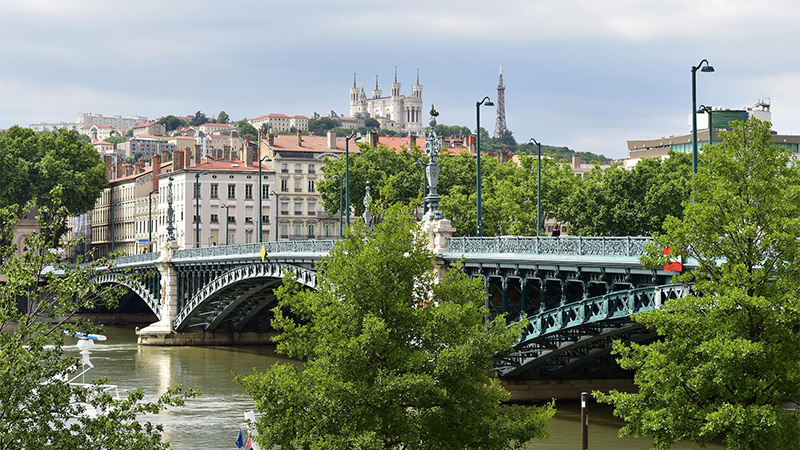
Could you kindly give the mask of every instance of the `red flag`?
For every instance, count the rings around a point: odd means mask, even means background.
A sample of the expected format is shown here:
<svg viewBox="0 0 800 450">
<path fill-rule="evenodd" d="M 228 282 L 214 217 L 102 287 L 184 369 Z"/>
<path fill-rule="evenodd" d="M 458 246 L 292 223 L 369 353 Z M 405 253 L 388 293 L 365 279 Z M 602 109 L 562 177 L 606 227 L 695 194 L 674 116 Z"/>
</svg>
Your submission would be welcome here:
<svg viewBox="0 0 800 450">
<path fill-rule="evenodd" d="M 680 257 L 671 257 L 668 261 L 664 266 L 664 271 L 678 271 L 678 272 L 682 271 L 682 263 Z M 664 255 L 671 256 L 671 248 L 667 246 L 664 250 Z"/>
</svg>

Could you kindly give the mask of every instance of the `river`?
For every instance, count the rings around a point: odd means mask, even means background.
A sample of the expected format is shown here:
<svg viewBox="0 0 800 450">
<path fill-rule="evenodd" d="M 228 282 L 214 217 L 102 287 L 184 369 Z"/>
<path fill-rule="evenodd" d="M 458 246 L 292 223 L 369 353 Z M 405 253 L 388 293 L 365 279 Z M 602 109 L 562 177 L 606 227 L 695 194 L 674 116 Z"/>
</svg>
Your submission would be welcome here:
<svg viewBox="0 0 800 450">
<path fill-rule="evenodd" d="M 228 347 L 155 347 L 137 346 L 133 328 L 106 326 L 105 333 L 109 340 L 97 343 L 92 352 L 92 361 L 95 367 L 89 374 L 91 379 L 107 377 L 110 383 L 118 385 L 121 390 L 144 389 L 148 399 L 152 399 L 175 383 L 201 390 L 203 396 L 188 400 L 185 408 L 173 409 L 148 418 L 150 422 L 164 425 L 164 436 L 175 450 L 204 449 L 236 449 L 234 442 L 245 411 L 253 408 L 253 402 L 233 379 L 233 373 L 251 373 L 253 368 L 262 371 L 278 361 L 297 363 L 280 357 L 270 347 L 262 346 Z M 609 407 L 592 403 L 590 411 L 589 442 L 591 449 L 637 450 L 649 448 L 650 439 L 617 438 L 616 433 L 622 423 L 612 415 Z M 559 401 L 557 405 L 557 414 L 550 424 L 552 437 L 542 441 L 534 441 L 528 444 L 527 449 L 576 450 L 580 448 L 579 404 L 575 401 Z M 700 448 L 690 442 L 672 447 L 677 450 Z M 718 445 L 710 445 L 706 448 L 723 448 Z"/>
</svg>

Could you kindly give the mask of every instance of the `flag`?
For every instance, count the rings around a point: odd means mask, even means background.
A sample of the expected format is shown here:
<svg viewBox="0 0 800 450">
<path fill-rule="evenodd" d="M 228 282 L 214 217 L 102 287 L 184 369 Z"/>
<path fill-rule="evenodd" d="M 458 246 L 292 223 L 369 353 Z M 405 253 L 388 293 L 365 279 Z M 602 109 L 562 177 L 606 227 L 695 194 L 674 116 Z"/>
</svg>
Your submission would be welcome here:
<svg viewBox="0 0 800 450">
<path fill-rule="evenodd" d="M 238 448 L 243 448 L 244 445 L 242 432 L 240 428 L 237 439 L 235 440 L 235 444 L 236 444 Z"/>
<path fill-rule="evenodd" d="M 246 442 L 244 446 L 244 450 L 251 450 L 252 448 L 252 438 L 249 437 L 247 442 Z"/>
<path fill-rule="evenodd" d="M 679 272 L 682 271 L 682 262 L 680 256 L 676 257 L 672 256 L 671 247 L 666 247 L 663 251 L 665 256 L 671 256 L 668 261 L 664 266 L 664 271 L 675 271 Z"/>
</svg>

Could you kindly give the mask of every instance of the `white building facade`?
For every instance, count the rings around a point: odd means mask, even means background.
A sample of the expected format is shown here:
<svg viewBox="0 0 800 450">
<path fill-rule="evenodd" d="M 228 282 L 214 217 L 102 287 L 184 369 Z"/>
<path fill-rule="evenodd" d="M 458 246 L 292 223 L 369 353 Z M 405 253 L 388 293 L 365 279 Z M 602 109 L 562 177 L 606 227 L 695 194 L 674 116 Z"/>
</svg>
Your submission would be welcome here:
<svg viewBox="0 0 800 450">
<path fill-rule="evenodd" d="M 356 85 L 355 73 L 353 86 L 350 90 L 350 116 L 355 117 L 373 118 L 379 121 L 382 128 L 397 131 L 421 135 L 423 131 L 422 86 L 419 82 L 418 73 L 416 83 L 412 87 L 410 96 L 401 95 L 401 85 L 397 80 L 396 69 L 394 82 L 390 86 L 390 96 L 386 97 L 382 96 L 382 92 L 379 88 L 378 77 L 376 76 L 375 88 L 371 93 L 371 97 L 367 98 L 362 84 L 360 90 Z"/>
</svg>

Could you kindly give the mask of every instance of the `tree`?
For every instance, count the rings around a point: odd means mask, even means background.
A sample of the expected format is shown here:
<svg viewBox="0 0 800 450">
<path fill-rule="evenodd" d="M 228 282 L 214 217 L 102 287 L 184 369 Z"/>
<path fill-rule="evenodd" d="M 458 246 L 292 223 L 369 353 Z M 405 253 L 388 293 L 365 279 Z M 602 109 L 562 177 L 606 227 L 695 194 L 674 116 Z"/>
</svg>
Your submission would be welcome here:
<svg viewBox="0 0 800 450">
<path fill-rule="evenodd" d="M 380 123 L 377 119 L 371 118 L 369 118 L 365 120 L 365 124 L 364 126 L 368 128 L 380 128 Z"/>
<path fill-rule="evenodd" d="M 203 113 L 201 111 L 197 111 L 191 120 L 189 124 L 191 126 L 199 126 L 209 122 L 209 120 L 207 116 Z"/>
<path fill-rule="evenodd" d="M 96 275 L 95 265 L 80 265 L 84 260 L 79 257 L 77 266 L 59 262 L 60 252 L 78 242 L 61 242 L 55 249 L 50 243 L 57 239 L 69 213 L 60 203 L 65 194 L 55 187 L 51 200 L 39 207 L 39 228 L 25 237 L 23 253 L 16 245 L 0 245 L 0 271 L 5 277 L 4 283 L 0 283 L 0 448 L 46 448 L 63 449 L 88 448 L 121 449 L 164 449 L 169 445 L 161 441 L 162 427 L 139 421 L 147 414 L 154 414 L 168 406 L 181 406 L 185 398 L 197 395 L 195 391 L 182 392 L 179 387 L 170 389 L 154 402 L 142 402 L 144 394 L 141 390 L 132 392 L 122 399 L 117 399 L 102 391 L 100 386 L 74 386 L 65 381 L 81 368 L 80 360 L 63 354 L 64 333 L 100 331 L 97 327 L 83 320 L 73 325 L 66 322 L 79 309 L 91 309 L 99 303 L 114 308 L 119 291 L 91 282 Z M 3 242 L 11 242 L 18 213 L 16 207 L 0 208 Z M 95 417 L 85 414 L 85 404 L 103 412 Z M 107 260 L 101 258 L 97 263 L 105 264 Z"/>
<path fill-rule="evenodd" d="M 217 117 L 217 123 L 226 124 L 230 122 L 230 118 L 228 114 L 223 110 L 222 112 L 221 110 Z"/>
<path fill-rule="evenodd" d="M 318 119 L 309 119 L 309 132 L 314 135 L 324 135 L 327 131 L 335 128 L 341 126 L 341 125 L 338 119 L 330 117 L 322 117 Z"/>
<path fill-rule="evenodd" d="M 103 140 L 107 142 L 114 144 L 114 147 L 116 150 L 117 144 L 124 142 L 126 140 L 122 137 L 118 136 L 111 136 Z"/>
<path fill-rule="evenodd" d="M 0 182 L 0 207 L 9 207 L 15 209 L 17 218 L 21 217 L 25 206 L 32 200 L 39 208 L 57 200 L 72 215 L 81 214 L 91 209 L 102 190 L 107 184 L 105 164 L 96 150 L 91 145 L 80 142 L 77 132 L 64 130 L 37 135 L 30 129 L 14 126 L 0 135 Z M 54 186 L 59 186 L 60 190 L 52 191 Z M 52 195 L 61 195 L 56 200 Z"/>
<path fill-rule="evenodd" d="M 292 364 L 276 364 L 263 373 L 236 377 L 254 399 L 261 415 L 256 422 L 263 447 L 347 449 L 496 449 L 521 448 L 527 440 L 547 436 L 546 423 L 553 414 L 552 404 L 539 408 L 503 404 L 511 397 L 498 380 L 491 360 L 497 353 L 509 351 L 521 332 L 520 325 L 507 327 L 503 316 L 488 320 L 488 312 L 483 306 L 485 291 L 480 279 L 469 280 L 458 268 L 449 269 L 438 284 L 433 255 L 428 252 L 410 213 L 396 206 L 384 212 L 385 220 L 370 230 L 362 225 L 353 227 L 318 266 L 318 290 L 300 290 L 288 275 L 277 293 L 279 303 L 273 325 L 278 331 L 278 352 L 307 360 L 304 370 Z"/>
<path fill-rule="evenodd" d="M 692 194 L 681 219 L 669 217 L 644 263 L 654 266 L 666 262 L 661 248 L 670 247 L 673 253 L 697 260 L 697 268 L 677 276 L 678 282 L 693 282 L 694 295 L 668 302 L 663 309 L 636 316 L 634 320 L 658 332 L 660 340 L 648 345 L 616 343 L 614 349 L 623 368 L 634 370 L 639 393 L 594 394 L 602 401 L 615 404 L 615 414 L 627 421 L 619 435 L 654 435 L 653 448 L 667 448 L 683 438 L 701 444 L 721 438 L 729 449 L 800 448 L 800 414 L 782 409 L 781 401 L 800 402 L 800 205 L 800 166 L 790 160 L 789 151 L 772 143 L 769 123 L 751 119 L 746 122 L 731 122 L 732 131 L 722 133 L 723 143 L 705 147 L 698 173 L 691 179 Z"/>
<path fill-rule="evenodd" d="M 256 141 L 258 138 L 258 131 L 248 122 L 247 117 L 237 122 L 237 127 L 239 135 L 244 139 L 250 137 L 251 141 Z"/>
<path fill-rule="evenodd" d="M 164 125 L 168 133 L 186 125 L 188 124 L 183 120 L 178 118 L 173 115 L 168 115 L 158 120 L 159 123 Z"/>
</svg>

